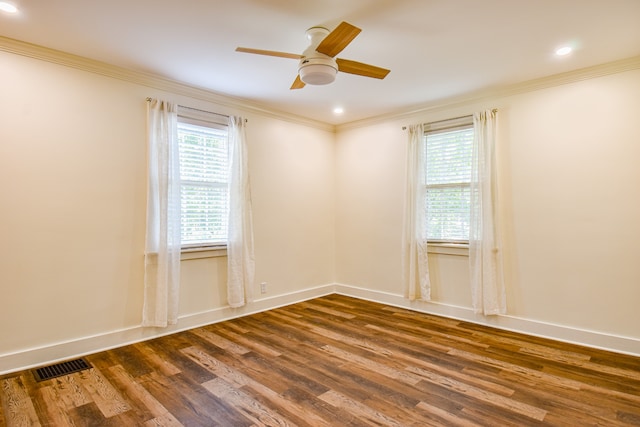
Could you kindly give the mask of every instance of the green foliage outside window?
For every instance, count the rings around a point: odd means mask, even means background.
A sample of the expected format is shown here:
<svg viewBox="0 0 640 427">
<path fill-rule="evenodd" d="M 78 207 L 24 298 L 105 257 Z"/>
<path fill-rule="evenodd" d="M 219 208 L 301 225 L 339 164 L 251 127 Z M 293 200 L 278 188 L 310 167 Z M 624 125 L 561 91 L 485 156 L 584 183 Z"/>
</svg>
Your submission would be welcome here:
<svg viewBox="0 0 640 427">
<path fill-rule="evenodd" d="M 473 143 L 473 128 L 470 126 L 465 128 L 428 133 L 425 138 L 426 147 L 425 172 L 426 194 L 425 200 L 427 240 L 438 242 L 465 242 L 469 240 L 471 162 Z"/>
</svg>

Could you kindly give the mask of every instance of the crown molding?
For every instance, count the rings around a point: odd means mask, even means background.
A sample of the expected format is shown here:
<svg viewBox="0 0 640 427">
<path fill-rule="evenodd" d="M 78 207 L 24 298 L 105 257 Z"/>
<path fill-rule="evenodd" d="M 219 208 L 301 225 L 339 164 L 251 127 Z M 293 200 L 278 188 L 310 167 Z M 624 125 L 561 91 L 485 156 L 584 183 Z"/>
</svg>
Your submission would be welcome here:
<svg viewBox="0 0 640 427">
<path fill-rule="evenodd" d="M 505 86 L 491 88 L 469 93 L 456 97 L 441 99 L 388 113 L 352 122 L 335 125 L 276 110 L 266 105 L 201 88 L 149 73 L 131 70 L 61 51 L 5 37 L 0 36 L 0 51 L 6 52 L 69 67 L 200 100 L 213 103 L 232 109 L 236 109 L 315 128 L 333 133 L 353 128 L 368 126 L 387 121 L 404 119 L 417 114 L 426 114 L 463 106 L 473 103 L 530 92 L 623 72 L 640 69 L 640 56 L 633 57 Z"/>
<path fill-rule="evenodd" d="M 159 76 L 154 74 L 138 71 L 134 71 L 84 57 L 5 37 L 0 35 L 0 51 L 14 54 L 48 62 L 148 87 L 220 105 L 228 108 L 241 110 L 281 120 L 312 127 L 331 132 L 335 132 L 334 125 L 296 115 L 275 110 L 266 105 L 255 103 L 245 99 L 234 97 Z"/>
<path fill-rule="evenodd" d="M 336 126 L 336 132 L 349 129 L 368 126 L 387 121 L 405 119 L 418 114 L 424 114 L 442 111 L 484 101 L 491 100 L 559 86 L 614 74 L 640 69 L 640 56 L 633 57 L 571 71 L 505 86 L 500 86 L 469 93 L 455 97 L 442 99 L 377 116 L 342 124 Z"/>
</svg>

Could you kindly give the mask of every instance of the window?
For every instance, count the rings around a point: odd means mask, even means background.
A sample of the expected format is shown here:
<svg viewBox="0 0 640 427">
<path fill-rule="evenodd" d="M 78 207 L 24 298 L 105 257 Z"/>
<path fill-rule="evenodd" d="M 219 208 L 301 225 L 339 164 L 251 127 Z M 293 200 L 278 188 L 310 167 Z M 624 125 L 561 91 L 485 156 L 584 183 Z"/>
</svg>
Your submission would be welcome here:
<svg viewBox="0 0 640 427">
<path fill-rule="evenodd" d="M 190 119 L 179 114 L 178 125 L 178 135 L 180 158 L 181 201 L 181 242 L 183 248 L 225 245 L 227 240 L 229 203 L 228 162 L 228 134 L 226 125 Z"/>
<path fill-rule="evenodd" d="M 427 241 L 432 242 L 442 242 L 465 243 L 469 240 L 470 206 L 470 188 L 472 153 L 474 133 L 471 116 L 466 118 L 436 123 L 425 126 L 425 197 Z"/>
</svg>

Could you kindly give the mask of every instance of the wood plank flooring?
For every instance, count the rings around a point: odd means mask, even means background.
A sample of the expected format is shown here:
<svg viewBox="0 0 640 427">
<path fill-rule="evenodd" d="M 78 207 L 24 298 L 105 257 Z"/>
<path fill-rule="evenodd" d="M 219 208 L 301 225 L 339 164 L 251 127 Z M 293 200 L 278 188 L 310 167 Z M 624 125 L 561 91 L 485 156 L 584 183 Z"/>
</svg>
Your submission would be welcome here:
<svg viewBox="0 0 640 427">
<path fill-rule="evenodd" d="M 640 358 L 551 341 L 386 306 L 338 295 L 329 296 L 88 356 L 92 369 L 37 383 L 30 370 L 0 377 L 0 426 L 418 426 L 617 426 L 640 425 Z"/>
</svg>

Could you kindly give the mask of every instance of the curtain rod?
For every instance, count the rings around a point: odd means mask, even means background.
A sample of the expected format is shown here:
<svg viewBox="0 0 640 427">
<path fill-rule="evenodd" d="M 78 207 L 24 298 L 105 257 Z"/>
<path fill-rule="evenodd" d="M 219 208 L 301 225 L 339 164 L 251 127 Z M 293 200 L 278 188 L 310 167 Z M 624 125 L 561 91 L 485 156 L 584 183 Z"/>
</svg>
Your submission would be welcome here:
<svg viewBox="0 0 640 427">
<path fill-rule="evenodd" d="M 230 116 L 222 114 L 208 111 L 200 109 L 179 105 L 180 108 L 182 108 L 190 110 L 204 113 L 209 114 L 211 114 L 227 118 Z"/>
<path fill-rule="evenodd" d="M 450 121 L 457 120 L 465 118 L 470 117 L 473 115 L 471 114 L 472 115 L 467 115 L 451 118 L 441 120 L 427 123 L 428 124 L 435 124 Z M 491 112 L 493 113 L 495 113 L 499 110 L 497 109 L 492 109 Z M 408 127 L 404 126 L 403 125 L 402 130 L 406 130 L 407 128 Z"/>
<path fill-rule="evenodd" d="M 230 116 L 226 115 L 209 111 L 200 109 L 198 109 L 178 104 L 179 107 L 182 108 L 194 111 L 203 112 L 201 113 L 211 114 L 227 118 L 227 120 Z M 153 99 L 151 97 L 147 97 L 145 101 L 149 102 Z M 243 121 L 248 122 L 248 118 Z"/>
</svg>

